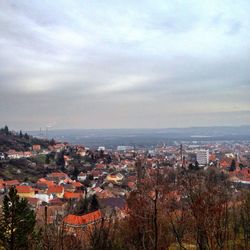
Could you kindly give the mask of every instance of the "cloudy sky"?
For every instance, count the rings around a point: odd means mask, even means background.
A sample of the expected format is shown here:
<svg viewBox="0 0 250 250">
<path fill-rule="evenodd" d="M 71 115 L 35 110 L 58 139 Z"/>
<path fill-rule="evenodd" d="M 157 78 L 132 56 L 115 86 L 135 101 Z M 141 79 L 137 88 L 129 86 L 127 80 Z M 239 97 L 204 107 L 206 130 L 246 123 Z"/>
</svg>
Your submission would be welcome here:
<svg viewBox="0 0 250 250">
<path fill-rule="evenodd" d="M 84 0 L 52 1 L 0 0 L 0 126 L 6 124 L 15 129 L 37 129 L 50 125 L 56 128 L 146 128 L 250 124 L 250 1 L 188 1 L 106 0 Z"/>
</svg>

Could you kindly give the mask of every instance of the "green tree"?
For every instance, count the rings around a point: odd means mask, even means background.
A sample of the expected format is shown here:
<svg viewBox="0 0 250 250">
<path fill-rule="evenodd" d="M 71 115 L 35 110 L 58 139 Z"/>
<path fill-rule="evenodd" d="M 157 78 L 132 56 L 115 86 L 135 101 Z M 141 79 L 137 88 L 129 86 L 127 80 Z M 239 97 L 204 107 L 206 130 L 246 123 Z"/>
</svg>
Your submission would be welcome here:
<svg viewBox="0 0 250 250">
<path fill-rule="evenodd" d="M 72 175 L 75 180 L 77 180 L 77 178 L 80 172 L 77 166 L 74 166 L 74 171 L 73 169 Z"/>
<path fill-rule="evenodd" d="M 4 133 L 7 135 L 9 135 L 9 129 L 7 125 L 5 125 L 4 129 Z"/>
<path fill-rule="evenodd" d="M 22 130 L 20 130 L 19 135 L 20 138 L 24 137 L 23 136 Z"/>
<path fill-rule="evenodd" d="M 54 139 L 52 138 L 49 142 L 49 144 L 50 146 L 54 146 L 56 143 Z"/>
<path fill-rule="evenodd" d="M 234 158 L 231 163 L 229 171 L 235 171 L 236 169 L 236 162 Z"/>
<path fill-rule="evenodd" d="M 74 214 L 81 215 L 85 214 L 89 212 L 89 200 L 85 195 L 85 198 L 80 199 L 76 206 L 74 213 Z"/>
<path fill-rule="evenodd" d="M 48 164 L 50 164 L 50 158 L 49 154 L 47 154 L 45 159 L 45 163 Z"/>
<path fill-rule="evenodd" d="M 28 243 L 34 230 L 35 222 L 36 222 L 35 218 L 35 214 L 33 210 L 31 210 L 26 199 L 20 198 L 17 194 L 16 188 L 11 187 L 8 194 L 4 196 L 3 205 L 0 220 L 1 224 L 0 225 L 0 239 L 4 245 L 5 249 L 11 250 L 20 249 L 28 249 Z"/>
<path fill-rule="evenodd" d="M 29 136 L 26 132 L 24 135 L 25 140 L 26 138 L 28 141 L 30 137 Z"/>
<path fill-rule="evenodd" d="M 98 210 L 100 206 L 99 207 L 99 203 L 95 194 L 92 196 L 92 198 L 90 204 L 90 211 L 94 211 Z"/>
</svg>

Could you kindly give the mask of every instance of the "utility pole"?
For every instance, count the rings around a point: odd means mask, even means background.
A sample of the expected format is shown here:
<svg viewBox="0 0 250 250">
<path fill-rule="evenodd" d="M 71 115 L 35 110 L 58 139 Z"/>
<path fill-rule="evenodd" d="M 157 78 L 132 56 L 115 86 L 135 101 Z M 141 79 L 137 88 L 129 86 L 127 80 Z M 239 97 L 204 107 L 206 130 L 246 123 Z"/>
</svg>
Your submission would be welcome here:
<svg viewBox="0 0 250 250">
<path fill-rule="evenodd" d="M 180 148 L 181 162 L 183 168 L 183 146 L 184 145 L 180 144 Z"/>
<path fill-rule="evenodd" d="M 46 139 L 48 139 L 48 126 L 46 126 Z"/>
</svg>

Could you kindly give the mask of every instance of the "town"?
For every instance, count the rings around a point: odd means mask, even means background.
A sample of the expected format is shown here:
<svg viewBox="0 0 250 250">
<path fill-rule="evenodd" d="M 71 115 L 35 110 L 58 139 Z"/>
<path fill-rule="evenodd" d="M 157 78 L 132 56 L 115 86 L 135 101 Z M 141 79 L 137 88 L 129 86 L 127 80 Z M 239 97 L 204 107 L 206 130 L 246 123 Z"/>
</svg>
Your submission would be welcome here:
<svg viewBox="0 0 250 250">
<path fill-rule="evenodd" d="M 24 138 L 26 151 L 21 151 L 14 149 L 21 145 L 17 145 L 13 148 L 9 147 L 4 151 L 0 153 L 0 167 L 2 179 L 0 179 L 0 193 L 1 202 L 11 188 L 15 188 L 18 196 L 27 200 L 29 204 L 35 212 L 37 224 L 41 226 L 57 225 L 58 228 L 64 226 L 64 233 L 80 240 L 86 240 L 86 234 L 82 235 L 85 230 L 89 229 L 89 225 L 99 225 L 101 220 L 105 218 L 110 218 L 122 221 L 131 216 L 131 196 L 143 187 L 146 196 L 148 187 L 148 181 L 153 181 L 152 192 L 157 185 L 154 181 L 155 176 L 162 176 L 164 185 L 169 185 L 177 182 L 178 174 L 183 173 L 208 173 L 215 172 L 221 179 L 223 183 L 226 178 L 232 188 L 231 192 L 234 197 L 239 197 L 240 193 L 250 189 L 250 143 L 246 141 L 241 143 L 219 142 L 204 144 L 200 144 L 194 141 L 191 145 L 181 144 L 173 146 L 159 145 L 152 149 L 143 148 L 137 149 L 128 145 L 118 146 L 116 150 L 107 150 L 102 146 L 96 149 L 91 149 L 83 145 L 72 145 L 68 143 L 34 138 L 21 132 L 9 131 L 7 126 L 1 130 L 1 139 L 15 138 L 17 144 L 20 139 Z M 185 192 L 180 190 L 181 186 L 176 184 L 167 190 L 166 199 L 174 199 L 177 203 L 185 198 Z M 32 144 L 32 140 L 42 143 Z M 28 140 L 31 144 L 26 146 Z M 10 176 L 15 176 L 14 180 Z"/>
</svg>

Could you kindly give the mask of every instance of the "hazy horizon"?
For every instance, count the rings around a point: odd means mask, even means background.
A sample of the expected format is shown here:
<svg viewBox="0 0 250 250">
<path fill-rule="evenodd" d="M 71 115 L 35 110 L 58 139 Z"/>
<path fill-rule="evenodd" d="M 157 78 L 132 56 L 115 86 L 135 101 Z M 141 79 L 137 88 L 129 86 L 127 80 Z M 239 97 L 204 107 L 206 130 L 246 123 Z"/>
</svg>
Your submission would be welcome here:
<svg viewBox="0 0 250 250">
<path fill-rule="evenodd" d="M 54 129 L 77 128 L 96 129 L 135 128 L 161 128 L 207 126 L 234 126 L 250 124 L 250 35 L 250 2 L 242 0 L 236 2 L 231 0 L 217 1 L 127 1 L 50 1 L 9 0 L 0 2 L 0 46 L 0 126 L 8 124 L 11 129 L 38 130 L 47 126 Z"/>
<path fill-rule="evenodd" d="M 230 125 L 208 126 L 197 126 L 179 127 L 157 127 L 147 128 L 143 127 L 133 128 L 134 127 L 126 128 L 85 128 L 65 128 L 47 127 L 47 128 L 50 132 L 50 130 L 54 131 L 67 130 L 160 130 L 181 129 L 196 129 L 216 128 L 237 128 L 246 127 L 250 127 L 250 125 L 248 124 L 242 124 L 240 125 L 234 126 Z M 28 131 L 35 132 L 40 131 L 40 129 L 43 131 L 47 130 L 46 129 L 46 127 L 41 127 L 38 129 L 30 130 Z M 17 130 L 18 132 L 18 129 Z"/>
</svg>

